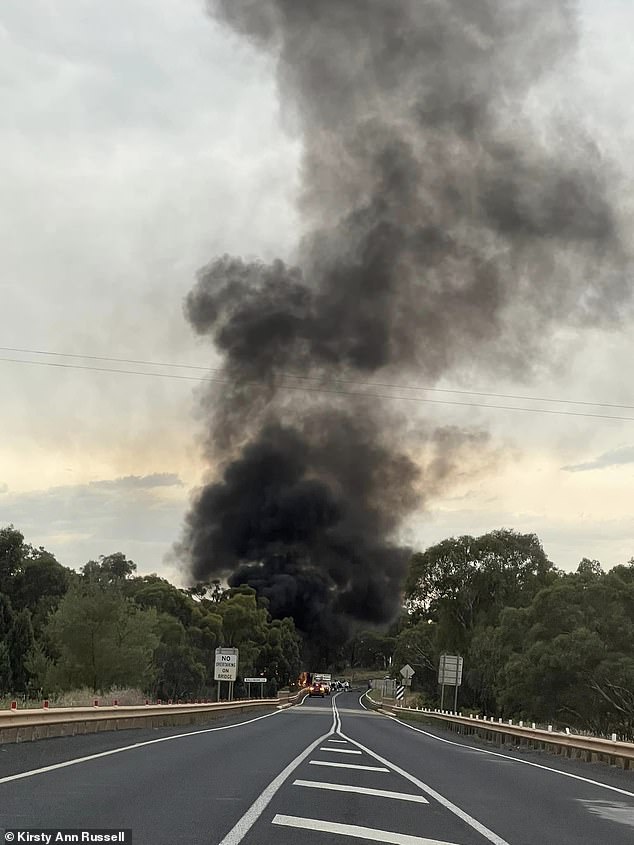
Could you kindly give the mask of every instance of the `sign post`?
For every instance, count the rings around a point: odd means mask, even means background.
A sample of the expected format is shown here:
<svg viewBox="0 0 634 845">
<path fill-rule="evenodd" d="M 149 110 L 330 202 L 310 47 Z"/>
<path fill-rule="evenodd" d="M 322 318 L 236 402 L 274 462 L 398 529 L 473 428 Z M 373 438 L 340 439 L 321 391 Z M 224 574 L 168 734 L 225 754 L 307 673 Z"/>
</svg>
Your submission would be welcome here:
<svg viewBox="0 0 634 845">
<path fill-rule="evenodd" d="M 233 685 L 237 677 L 238 662 L 239 652 L 237 648 L 221 648 L 215 649 L 215 655 L 214 678 L 218 683 L 218 700 L 220 700 L 220 685 L 223 681 L 227 681 L 229 685 L 228 696 L 230 702 L 233 698 Z"/>
<path fill-rule="evenodd" d="M 244 683 L 247 684 L 248 690 L 248 697 L 251 698 L 251 684 L 255 684 L 260 685 L 260 698 L 263 698 L 263 686 L 267 681 L 267 677 L 256 677 L 254 678 L 244 678 Z"/>
<path fill-rule="evenodd" d="M 457 712 L 458 690 L 462 680 L 463 660 L 462 656 L 443 654 L 440 657 L 438 682 L 441 686 L 441 710 L 444 709 L 444 694 L 446 685 L 454 687 L 454 712 Z"/>
</svg>

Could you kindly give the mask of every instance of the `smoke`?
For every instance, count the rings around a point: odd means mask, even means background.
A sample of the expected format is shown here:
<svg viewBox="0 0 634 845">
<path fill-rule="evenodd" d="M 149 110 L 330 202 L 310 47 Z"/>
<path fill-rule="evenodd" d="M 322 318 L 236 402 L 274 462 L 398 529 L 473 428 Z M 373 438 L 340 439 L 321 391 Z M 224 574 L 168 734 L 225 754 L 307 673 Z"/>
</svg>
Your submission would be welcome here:
<svg viewBox="0 0 634 845">
<path fill-rule="evenodd" d="M 186 302 L 186 315 L 197 334 L 208 336 L 223 357 L 226 386 L 209 391 L 209 457 L 214 476 L 192 503 L 181 548 L 195 578 L 228 577 L 231 584 L 250 583 L 268 600 L 273 615 L 292 615 L 301 629 L 314 636 L 328 630 L 343 634 L 350 622 L 381 623 L 396 612 L 408 554 L 394 539 L 405 516 L 433 495 L 485 445 L 482 435 L 456 429 L 418 428 L 414 439 L 408 421 L 376 399 L 335 395 L 337 380 L 361 381 L 378 373 L 387 381 L 411 372 L 432 380 L 466 365 L 526 377 L 547 352 L 552 333 L 559 327 L 614 322 L 629 291 L 624 252 L 610 196 L 610 171 L 583 129 L 559 116 L 536 128 L 526 105 L 537 84 L 573 56 L 577 38 L 574 3 L 558 0 L 209 0 L 210 14 L 275 58 L 284 121 L 302 136 L 301 236 L 292 266 L 279 260 L 267 264 L 224 255 L 203 268 Z M 287 385 L 306 386 L 306 392 L 288 391 Z"/>
</svg>

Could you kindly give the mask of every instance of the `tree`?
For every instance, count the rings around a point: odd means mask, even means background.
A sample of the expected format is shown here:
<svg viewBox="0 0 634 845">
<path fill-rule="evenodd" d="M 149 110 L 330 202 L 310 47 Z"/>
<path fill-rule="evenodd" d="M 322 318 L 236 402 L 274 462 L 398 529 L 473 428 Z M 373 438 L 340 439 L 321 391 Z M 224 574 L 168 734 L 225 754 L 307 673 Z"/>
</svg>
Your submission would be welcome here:
<svg viewBox="0 0 634 845">
<path fill-rule="evenodd" d="M 163 579 L 153 576 L 149 579 L 136 579 L 141 583 L 130 585 L 134 588 L 133 597 L 135 603 L 144 608 L 154 607 L 160 613 L 166 613 L 180 620 L 183 625 L 187 625 L 191 623 L 193 613 L 196 608 L 195 602 L 186 594 Z"/>
<path fill-rule="evenodd" d="M 497 668 L 489 671 L 490 685 L 499 707 L 513 714 L 566 724 L 601 734 L 617 733 L 630 739 L 634 734 L 634 640 L 634 581 L 631 567 L 617 567 L 606 574 L 593 567 L 584 567 L 576 573 L 563 576 L 550 586 L 540 591 L 527 608 L 506 611 L 501 615 L 499 629 L 489 634 L 489 642 Z"/>
<path fill-rule="evenodd" d="M 275 680 L 275 687 L 285 686 L 297 679 L 301 670 L 300 640 L 291 617 L 280 620 L 273 620 L 269 625 L 264 645 L 260 648 L 256 661 L 255 668 L 256 674 Z"/>
<path fill-rule="evenodd" d="M 29 685 L 29 673 L 25 662 L 28 654 L 35 643 L 31 615 L 28 609 L 24 609 L 17 614 L 8 638 L 8 646 L 11 668 L 12 685 L 15 692 L 27 693 Z"/>
<path fill-rule="evenodd" d="M 127 559 L 123 553 L 118 552 L 107 556 L 100 556 L 98 561 L 90 561 L 83 566 L 81 570 L 83 576 L 90 581 L 94 581 L 105 584 L 120 584 L 133 575 L 136 570 L 136 564 L 132 561 Z"/>
<path fill-rule="evenodd" d="M 552 564 L 547 558 L 537 537 L 531 534 L 522 535 L 508 530 L 498 530 L 477 538 L 466 536 L 450 539 L 413 556 L 405 588 L 405 600 L 408 610 L 415 619 L 425 619 L 436 623 L 439 649 L 466 651 L 475 625 L 496 624 L 502 609 L 508 606 L 526 606 L 538 590 L 552 582 L 557 575 Z"/>
<path fill-rule="evenodd" d="M 24 538 L 22 534 L 11 525 L 0 529 L 0 591 L 11 596 L 11 580 L 15 574 L 19 571 L 22 558 L 22 551 Z"/>
<path fill-rule="evenodd" d="M 46 653 L 42 644 L 36 641 L 25 657 L 25 665 L 31 680 L 31 686 L 39 690 L 44 691 L 48 689 L 52 665 L 52 662 Z"/>
<path fill-rule="evenodd" d="M 387 669 L 393 654 L 397 639 L 375 631 L 363 631 L 353 637 L 348 646 L 349 657 L 351 666 L 362 666 L 368 668 Z"/>
<path fill-rule="evenodd" d="M 59 655 L 54 668 L 53 676 L 57 684 L 65 688 L 76 686 L 90 686 L 95 692 L 117 685 L 143 685 L 147 682 L 154 650 L 158 643 L 156 610 L 152 609 L 143 610 L 126 598 L 112 585 L 91 581 L 70 588 L 47 626 L 47 632 Z"/>
<path fill-rule="evenodd" d="M 14 624 L 15 617 L 10 599 L 7 595 L 0 593 L 0 640 L 7 640 Z"/>
<path fill-rule="evenodd" d="M 14 607 L 18 610 L 27 608 L 31 612 L 34 628 L 37 634 L 41 631 L 50 612 L 55 609 L 61 598 L 67 590 L 73 573 L 58 563 L 54 556 L 43 548 L 36 548 L 25 544 L 19 571 L 13 576 L 12 595 Z"/>
<path fill-rule="evenodd" d="M 10 653 L 9 654 L 8 642 L 4 639 L 0 638 L 0 696 L 12 691 L 12 679 Z"/>
</svg>

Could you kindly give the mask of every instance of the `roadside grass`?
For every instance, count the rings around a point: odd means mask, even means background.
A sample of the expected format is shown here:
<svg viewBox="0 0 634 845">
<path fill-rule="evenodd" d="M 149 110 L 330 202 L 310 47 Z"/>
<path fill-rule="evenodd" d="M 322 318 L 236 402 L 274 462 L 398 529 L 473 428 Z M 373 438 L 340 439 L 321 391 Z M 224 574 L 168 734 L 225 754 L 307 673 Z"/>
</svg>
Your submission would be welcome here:
<svg viewBox="0 0 634 845">
<path fill-rule="evenodd" d="M 61 707 L 92 706 L 95 700 L 99 701 L 100 705 L 105 706 L 110 705 L 116 700 L 121 706 L 143 705 L 148 697 L 142 690 L 135 688 L 113 688 L 104 693 L 95 693 L 88 688 L 74 690 L 50 695 L 48 699 L 50 708 Z M 25 699 L 20 695 L 0 697 L 0 710 L 10 708 L 12 701 L 17 701 L 19 709 L 40 709 L 42 705 L 42 699 Z"/>
</svg>

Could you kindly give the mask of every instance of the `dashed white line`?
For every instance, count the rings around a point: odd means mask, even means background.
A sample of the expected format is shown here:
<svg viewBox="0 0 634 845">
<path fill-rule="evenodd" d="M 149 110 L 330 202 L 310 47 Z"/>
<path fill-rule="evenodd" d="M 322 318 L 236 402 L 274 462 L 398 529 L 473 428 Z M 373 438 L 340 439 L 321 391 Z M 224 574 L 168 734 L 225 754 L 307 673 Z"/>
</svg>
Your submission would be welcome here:
<svg viewBox="0 0 634 845">
<path fill-rule="evenodd" d="M 346 754 L 361 755 L 362 753 L 361 751 L 348 749 L 344 749 L 329 747 L 326 746 L 319 749 L 323 751 L 335 753 Z"/>
<path fill-rule="evenodd" d="M 456 845 L 454 843 L 421 837 L 402 834 L 403 833 L 375 829 L 366 827 L 284 815 L 277 814 L 273 820 L 273 824 L 297 828 L 304 830 L 317 831 L 364 839 L 377 842 L 390 843 L 390 845 Z"/>
<path fill-rule="evenodd" d="M 391 771 L 387 768 L 363 765 L 351 764 L 335 762 L 311 760 L 309 764 L 329 767 L 342 768 L 361 770 L 372 771 L 388 772 Z"/>
<path fill-rule="evenodd" d="M 384 790 L 360 787 L 352 785 L 313 781 L 299 780 L 295 780 L 293 785 L 311 788 L 335 791 L 355 793 L 372 796 L 425 804 L 429 803 L 427 799 L 421 795 Z"/>
</svg>

